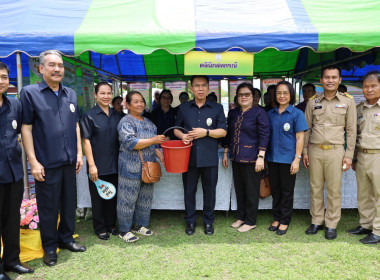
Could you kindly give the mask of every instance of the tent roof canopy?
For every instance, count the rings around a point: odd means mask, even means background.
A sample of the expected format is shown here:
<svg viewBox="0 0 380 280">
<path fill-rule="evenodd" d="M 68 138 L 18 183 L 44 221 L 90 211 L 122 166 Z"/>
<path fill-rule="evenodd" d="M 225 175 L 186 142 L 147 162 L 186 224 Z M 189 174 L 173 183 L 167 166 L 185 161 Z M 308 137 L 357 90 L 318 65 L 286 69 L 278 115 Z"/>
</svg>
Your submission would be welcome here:
<svg viewBox="0 0 380 280">
<path fill-rule="evenodd" d="M 319 78 L 321 67 L 331 65 L 339 65 L 343 70 L 343 78 L 351 80 L 357 80 L 364 75 L 363 71 L 356 71 L 356 69 L 367 65 L 380 64 L 380 48 L 375 48 L 366 52 L 359 53 L 355 53 L 343 48 L 337 50 L 333 52 L 323 53 L 317 53 L 307 48 L 290 52 L 283 52 L 268 48 L 255 55 L 254 60 L 254 77 L 262 78 L 273 77 L 294 77 L 298 79 L 308 79 Z M 120 52 L 115 55 L 107 55 L 91 52 L 85 52 L 76 58 L 75 62 L 79 65 L 88 65 L 97 69 L 98 73 L 128 81 L 165 80 L 173 80 L 184 79 L 184 55 L 173 55 L 164 50 L 158 50 L 148 55 L 137 55 L 129 51 L 124 51 Z M 16 55 L 14 54 L 1 60 L 5 63 L 10 66 L 10 78 L 15 80 L 17 75 L 16 70 Z M 23 77 L 29 77 L 29 67 L 28 56 L 22 52 L 22 59 Z M 226 77 L 214 77 L 214 79 L 222 79 Z M 238 77 L 227 77 L 236 79 Z M 378 71 L 380 67 L 377 66 Z"/>
</svg>

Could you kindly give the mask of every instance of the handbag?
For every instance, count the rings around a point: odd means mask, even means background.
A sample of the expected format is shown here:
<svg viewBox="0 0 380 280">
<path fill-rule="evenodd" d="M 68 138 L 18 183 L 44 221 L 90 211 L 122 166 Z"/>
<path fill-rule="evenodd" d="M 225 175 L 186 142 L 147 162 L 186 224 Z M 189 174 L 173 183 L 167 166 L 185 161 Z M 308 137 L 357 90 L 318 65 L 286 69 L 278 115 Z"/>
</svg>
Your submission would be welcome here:
<svg viewBox="0 0 380 280">
<path fill-rule="evenodd" d="M 262 198 L 266 198 L 270 196 L 271 196 L 271 189 L 269 176 L 268 171 L 268 169 L 267 166 L 265 172 L 263 172 L 263 175 L 260 182 L 260 190 L 259 197 Z"/>
<path fill-rule="evenodd" d="M 161 168 L 159 162 L 154 162 L 144 161 L 143 158 L 141 151 L 139 149 L 139 155 L 141 160 L 142 166 L 141 178 L 144 183 L 154 183 L 159 182 L 162 175 Z"/>
<path fill-rule="evenodd" d="M 269 176 L 268 176 L 261 178 L 260 187 L 260 192 L 259 197 L 262 198 L 266 198 L 270 196 L 271 196 L 271 192 L 270 181 Z"/>
</svg>

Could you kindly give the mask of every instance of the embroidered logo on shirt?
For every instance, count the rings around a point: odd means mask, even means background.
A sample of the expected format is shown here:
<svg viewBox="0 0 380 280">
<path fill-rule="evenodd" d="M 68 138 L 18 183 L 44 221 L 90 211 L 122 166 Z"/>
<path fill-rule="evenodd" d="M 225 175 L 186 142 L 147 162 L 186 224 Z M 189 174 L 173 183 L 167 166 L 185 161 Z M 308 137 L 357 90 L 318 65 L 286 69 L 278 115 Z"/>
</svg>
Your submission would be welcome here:
<svg viewBox="0 0 380 280">
<path fill-rule="evenodd" d="M 207 118 L 206 123 L 209 127 L 210 126 L 212 125 L 212 119 L 211 118 Z"/>
<path fill-rule="evenodd" d="M 289 123 L 285 123 L 283 127 L 285 131 L 289 131 L 290 129 L 290 124 Z"/>
<path fill-rule="evenodd" d="M 17 127 L 17 122 L 18 121 L 14 120 L 12 122 L 12 126 L 16 131 Z"/>
<path fill-rule="evenodd" d="M 71 102 L 70 107 L 71 112 L 75 113 L 73 112 L 75 112 L 75 108 L 74 103 L 73 105 Z"/>
<path fill-rule="evenodd" d="M 347 107 L 346 104 L 338 104 L 334 107 L 339 108 L 346 108 Z"/>
</svg>

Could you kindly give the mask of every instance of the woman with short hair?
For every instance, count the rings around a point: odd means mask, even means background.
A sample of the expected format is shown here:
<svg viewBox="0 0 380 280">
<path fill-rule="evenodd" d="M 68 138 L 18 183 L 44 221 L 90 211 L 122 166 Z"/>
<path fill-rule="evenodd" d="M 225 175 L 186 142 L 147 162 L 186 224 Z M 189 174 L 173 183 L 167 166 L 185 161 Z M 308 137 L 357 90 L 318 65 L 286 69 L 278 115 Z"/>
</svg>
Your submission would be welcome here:
<svg viewBox="0 0 380 280">
<path fill-rule="evenodd" d="M 145 107 L 145 103 L 140 92 L 136 91 L 131 91 L 126 95 L 124 103 L 128 109 L 128 114 L 119 122 L 118 129 L 120 145 L 118 170 L 119 176 L 119 189 L 117 199 L 117 213 L 120 231 L 120 237 L 126 242 L 134 242 L 140 239 L 131 232 L 146 236 L 150 236 L 154 233 L 147 228 L 149 224 L 153 193 L 153 183 L 148 184 L 142 181 L 141 177 L 142 165 L 139 153 L 140 150 L 144 161 L 156 162 L 156 155 L 164 166 L 164 159 L 158 145 L 164 141 L 164 135 L 157 135 L 157 130 L 154 124 L 148 119 L 141 115 Z"/>
<path fill-rule="evenodd" d="M 248 83 L 242 83 L 237 88 L 236 94 L 238 107 L 229 111 L 227 123 L 228 127 L 227 134 L 224 145 L 223 165 L 228 168 L 228 161 L 227 154 L 229 153 L 232 164 L 233 176 L 237 202 L 236 220 L 231 226 L 241 232 L 246 232 L 256 227 L 256 220 L 258 212 L 260 183 L 262 170 L 264 170 L 264 157 L 270 135 L 270 125 L 268 116 L 264 109 L 253 104 L 254 89 L 252 85 Z"/>
</svg>

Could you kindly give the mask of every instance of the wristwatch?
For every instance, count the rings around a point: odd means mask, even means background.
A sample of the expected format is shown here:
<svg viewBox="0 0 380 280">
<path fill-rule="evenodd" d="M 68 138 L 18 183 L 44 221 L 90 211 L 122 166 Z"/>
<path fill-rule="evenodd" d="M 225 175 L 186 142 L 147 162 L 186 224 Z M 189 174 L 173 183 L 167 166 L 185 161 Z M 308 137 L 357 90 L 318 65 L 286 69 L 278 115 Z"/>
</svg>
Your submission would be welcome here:
<svg viewBox="0 0 380 280">
<path fill-rule="evenodd" d="M 206 137 L 210 136 L 209 135 L 209 129 L 207 129 L 206 133 Z"/>
<path fill-rule="evenodd" d="M 296 157 L 300 159 L 302 159 L 302 156 L 300 155 L 295 154 L 295 158 Z"/>
<path fill-rule="evenodd" d="M 260 158 L 264 158 L 264 156 L 259 154 L 258 157 Z"/>
</svg>

